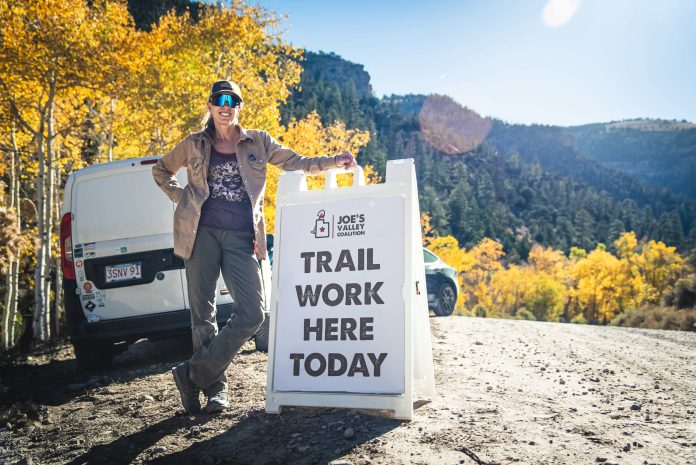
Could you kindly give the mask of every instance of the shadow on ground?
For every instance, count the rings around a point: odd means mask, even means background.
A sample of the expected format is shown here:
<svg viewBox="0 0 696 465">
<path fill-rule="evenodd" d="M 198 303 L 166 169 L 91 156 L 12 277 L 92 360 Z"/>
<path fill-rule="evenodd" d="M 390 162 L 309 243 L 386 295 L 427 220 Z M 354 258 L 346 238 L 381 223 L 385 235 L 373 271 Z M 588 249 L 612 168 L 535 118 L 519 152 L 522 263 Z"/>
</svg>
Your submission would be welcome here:
<svg viewBox="0 0 696 465">
<path fill-rule="evenodd" d="M 368 443 L 402 424 L 401 420 L 377 416 L 372 413 L 364 413 L 341 409 L 293 408 L 280 415 L 267 414 L 261 409 L 249 411 L 237 419 L 231 419 L 231 424 L 227 430 L 219 430 L 217 435 L 197 442 L 191 431 L 192 427 L 205 424 L 214 417 L 204 414 L 194 417 L 175 417 L 162 421 L 135 433 L 120 438 L 111 443 L 96 446 L 68 464 L 99 463 L 128 464 L 142 453 L 153 455 L 144 458 L 148 463 L 161 464 L 187 465 L 203 463 L 216 464 L 220 463 L 257 465 L 266 464 L 304 464 L 327 463 L 363 445 L 370 447 Z M 172 453 L 151 447 L 160 441 L 164 448 L 171 441 L 192 441 L 188 448 Z M 353 430 L 353 436 L 345 433 L 348 428 Z"/>
<path fill-rule="evenodd" d="M 155 444 L 162 438 L 173 434 L 182 429 L 187 429 L 207 423 L 212 417 L 208 416 L 188 417 L 175 416 L 151 425 L 135 433 L 121 437 L 110 443 L 94 446 L 86 453 L 70 461 L 67 465 L 75 465 L 89 463 L 128 464 L 141 453 Z"/>
<path fill-rule="evenodd" d="M 0 402 L 5 405 L 19 402 L 30 401 L 45 405 L 57 406 L 66 403 L 83 394 L 90 389 L 106 386 L 115 382 L 123 383 L 138 378 L 168 371 L 174 363 L 187 359 L 191 354 L 190 336 L 171 338 L 153 341 L 143 340 L 130 345 L 127 350 L 116 356 L 112 367 L 104 370 L 90 371 L 79 370 L 70 345 L 66 344 L 47 349 L 42 353 L 40 363 L 11 363 L 0 367 Z"/>
</svg>

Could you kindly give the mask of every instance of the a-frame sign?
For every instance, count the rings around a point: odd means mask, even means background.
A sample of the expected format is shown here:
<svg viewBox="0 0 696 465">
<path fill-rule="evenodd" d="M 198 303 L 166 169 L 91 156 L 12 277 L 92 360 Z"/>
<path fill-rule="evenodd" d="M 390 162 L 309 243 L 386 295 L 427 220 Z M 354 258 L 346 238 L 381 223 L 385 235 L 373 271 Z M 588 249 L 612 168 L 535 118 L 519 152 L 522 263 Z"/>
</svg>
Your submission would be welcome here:
<svg viewBox="0 0 696 465">
<path fill-rule="evenodd" d="M 328 171 L 324 190 L 308 191 L 304 172 L 291 172 L 280 175 L 277 194 L 275 245 L 273 268 L 266 411 L 279 414 L 282 406 L 304 406 L 385 409 L 393 410 L 395 418 L 412 419 L 414 392 L 422 398 L 433 398 L 435 390 L 416 178 L 413 159 L 388 161 L 385 183 L 365 186 L 362 168 L 355 168 L 353 187 L 337 188 L 336 171 Z"/>
</svg>

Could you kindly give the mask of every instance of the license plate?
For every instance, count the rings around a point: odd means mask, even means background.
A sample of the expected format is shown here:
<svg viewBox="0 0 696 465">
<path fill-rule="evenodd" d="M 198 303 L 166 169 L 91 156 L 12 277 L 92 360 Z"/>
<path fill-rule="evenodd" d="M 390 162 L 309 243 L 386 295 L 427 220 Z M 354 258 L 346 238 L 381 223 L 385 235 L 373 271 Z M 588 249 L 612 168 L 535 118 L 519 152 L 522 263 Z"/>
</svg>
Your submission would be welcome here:
<svg viewBox="0 0 696 465">
<path fill-rule="evenodd" d="M 138 279 L 142 278 L 141 269 L 141 262 L 134 262 L 132 263 L 127 263 L 109 266 L 105 266 L 106 276 L 106 281 L 107 283 Z"/>
</svg>

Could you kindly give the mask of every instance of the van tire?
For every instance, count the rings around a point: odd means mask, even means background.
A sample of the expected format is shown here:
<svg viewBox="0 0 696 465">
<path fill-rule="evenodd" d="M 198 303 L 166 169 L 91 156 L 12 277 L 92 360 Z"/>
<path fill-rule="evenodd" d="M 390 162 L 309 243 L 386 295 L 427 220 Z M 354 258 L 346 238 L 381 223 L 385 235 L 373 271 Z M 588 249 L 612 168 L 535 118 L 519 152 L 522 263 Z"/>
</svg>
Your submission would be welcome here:
<svg viewBox="0 0 696 465">
<path fill-rule="evenodd" d="M 256 346 L 256 350 L 267 353 L 269 349 L 270 322 L 270 314 L 266 314 L 264 321 L 257 331 L 254 336 Z"/>
<path fill-rule="evenodd" d="M 74 351 L 77 361 L 78 369 L 85 371 L 91 371 L 107 369 L 112 366 L 114 355 L 114 346 L 110 343 L 80 341 L 82 342 L 73 342 Z"/>
</svg>

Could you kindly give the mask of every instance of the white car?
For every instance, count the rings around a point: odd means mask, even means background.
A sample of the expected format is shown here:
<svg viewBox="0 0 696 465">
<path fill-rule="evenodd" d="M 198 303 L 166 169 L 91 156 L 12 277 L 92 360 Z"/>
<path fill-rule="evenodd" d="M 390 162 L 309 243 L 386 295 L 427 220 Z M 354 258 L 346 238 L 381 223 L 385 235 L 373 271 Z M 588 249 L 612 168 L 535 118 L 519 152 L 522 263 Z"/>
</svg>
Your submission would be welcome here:
<svg viewBox="0 0 696 465">
<path fill-rule="evenodd" d="M 175 205 L 155 184 L 150 170 L 159 157 L 145 157 L 95 165 L 73 172 L 67 180 L 64 193 L 60 238 L 65 308 L 70 336 L 80 369 L 93 369 L 109 367 L 115 353 L 114 344 L 146 338 L 182 334 L 190 331 L 191 326 L 184 262 L 173 254 L 173 216 Z M 220 276 L 217 284 L 216 299 L 218 324 L 224 324 L 234 311 L 234 301 Z M 264 324 L 255 337 L 259 349 L 268 349 L 268 325 Z M 270 292 L 270 274 L 265 259 L 261 264 L 266 288 Z M 176 174 L 181 186 L 186 184 L 186 172 L 184 168 Z"/>
</svg>

